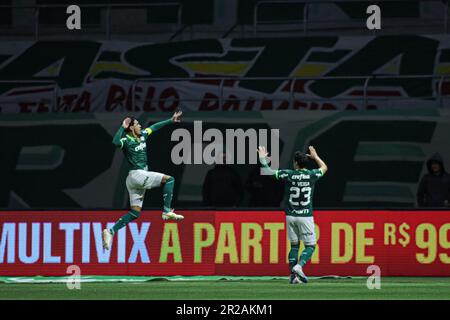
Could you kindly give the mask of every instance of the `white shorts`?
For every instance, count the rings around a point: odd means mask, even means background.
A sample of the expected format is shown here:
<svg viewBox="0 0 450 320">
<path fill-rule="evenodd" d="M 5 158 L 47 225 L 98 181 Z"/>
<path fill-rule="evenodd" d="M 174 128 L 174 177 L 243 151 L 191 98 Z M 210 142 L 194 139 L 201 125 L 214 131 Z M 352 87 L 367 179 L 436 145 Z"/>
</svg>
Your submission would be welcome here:
<svg viewBox="0 0 450 320">
<path fill-rule="evenodd" d="M 303 241 L 305 245 L 315 245 L 317 240 L 316 239 L 314 219 L 313 217 L 302 217 L 286 216 L 286 224 L 288 236 L 290 242 L 296 242 Z"/>
<path fill-rule="evenodd" d="M 160 186 L 164 174 L 143 170 L 131 170 L 128 175 L 126 179 L 126 184 L 129 194 L 130 202 L 130 206 L 137 206 L 142 208 L 144 198 L 146 189 L 151 189 Z"/>
</svg>

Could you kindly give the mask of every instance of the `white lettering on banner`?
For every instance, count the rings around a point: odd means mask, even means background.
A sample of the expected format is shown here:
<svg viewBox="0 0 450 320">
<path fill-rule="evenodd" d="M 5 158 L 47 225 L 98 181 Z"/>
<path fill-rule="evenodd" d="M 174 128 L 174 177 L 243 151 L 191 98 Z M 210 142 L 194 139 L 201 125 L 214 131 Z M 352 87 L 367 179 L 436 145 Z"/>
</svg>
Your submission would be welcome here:
<svg viewBox="0 0 450 320">
<path fill-rule="evenodd" d="M 120 263 L 126 263 L 126 230 L 127 229 L 123 228 L 119 230 L 117 234 L 118 244 L 118 253 L 117 262 Z M 131 228 L 131 225 L 135 225 L 134 224 L 130 224 L 130 226 Z"/>
<path fill-rule="evenodd" d="M 31 243 L 31 254 L 29 257 L 27 254 L 28 243 L 27 238 L 28 234 L 27 229 L 27 223 L 19 223 L 19 260 L 24 263 L 29 264 L 35 263 L 39 260 L 40 244 L 40 223 L 32 223 L 31 240 L 30 245 Z"/>
<path fill-rule="evenodd" d="M 90 223 L 82 223 L 82 263 L 90 263 L 90 235 L 91 237 L 90 228 Z"/>
<path fill-rule="evenodd" d="M 73 263 L 74 245 L 74 231 L 80 229 L 80 223 L 60 223 L 59 227 L 60 229 L 65 231 L 65 262 L 68 263 Z"/>
<path fill-rule="evenodd" d="M 15 227 L 15 223 L 4 223 L 2 228 L 2 232 L 0 240 L 0 263 L 4 263 L 5 256 L 7 251 L 7 263 L 14 263 L 15 261 Z"/>
<path fill-rule="evenodd" d="M 145 244 L 145 239 L 149 230 L 150 226 L 149 222 L 142 223 L 142 224 L 140 233 L 136 224 L 130 224 L 129 227 L 134 243 L 130 255 L 128 263 L 136 263 L 138 254 L 142 255 L 141 256 L 142 263 L 150 263 L 150 261 L 147 250 Z"/>
<path fill-rule="evenodd" d="M 49 222 L 43 223 L 36 222 L 32 223 L 6 223 L 0 224 L 0 264 L 8 263 L 9 264 L 16 263 L 16 256 L 18 252 L 18 260 L 22 263 L 28 264 L 39 263 L 47 264 L 72 263 L 79 261 L 83 263 L 91 263 L 91 250 L 93 249 L 97 256 L 96 263 L 110 263 L 112 248 L 108 250 L 103 249 L 102 240 L 102 230 L 105 224 L 97 222 L 92 223 L 86 222 L 81 223 L 67 222 L 59 222 L 57 230 L 53 229 L 53 224 Z M 139 229 L 137 223 L 129 223 L 127 227 L 131 234 L 132 246 L 127 257 L 127 243 L 126 228 L 120 229 L 113 241 L 112 247 L 117 246 L 117 263 L 138 263 L 151 263 L 145 240 L 149 234 L 151 222 L 144 222 Z M 58 252 L 61 256 L 55 254 L 55 248 L 64 248 Z M 106 228 L 110 228 L 115 224 L 109 221 Z M 94 233 L 94 243 L 91 243 L 91 232 Z M 18 235 L 16 244 L 16 229 Z M 58 231 L 59 236 L 55 238 Z M 79 255 L 75 256 L 78 251 Z"/>
<path fill-rule="evenodd" d="M 43 246 L 44 254 L 43 259 L 43 263 L 61 263 L 61 257 L 57 256 L 52 256 L 52 223 L 44 223 Z"/>
</svg>

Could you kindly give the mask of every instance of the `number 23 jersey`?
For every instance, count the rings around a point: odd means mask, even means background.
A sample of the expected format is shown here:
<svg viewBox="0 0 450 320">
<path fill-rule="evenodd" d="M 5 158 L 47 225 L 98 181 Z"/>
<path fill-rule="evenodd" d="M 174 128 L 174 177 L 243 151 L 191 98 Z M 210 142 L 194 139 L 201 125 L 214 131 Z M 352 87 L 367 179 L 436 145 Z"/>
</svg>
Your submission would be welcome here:
<svg viewBox="0 0 450 320">
<path fill-rule="evenodd" d="M 312 201 L 314 192 L 315 184 L 323 175 L 322 171 L 319 169 L 310 170 L 306 169 L 297 170 L 283 169 L 276 171 L 275 176 L 278 179 L 286 181 L 285 202 L 284 208 L 286 215 L 293 216 L 299 216 L 308 217 L 313 216 Z"/>
</svg>

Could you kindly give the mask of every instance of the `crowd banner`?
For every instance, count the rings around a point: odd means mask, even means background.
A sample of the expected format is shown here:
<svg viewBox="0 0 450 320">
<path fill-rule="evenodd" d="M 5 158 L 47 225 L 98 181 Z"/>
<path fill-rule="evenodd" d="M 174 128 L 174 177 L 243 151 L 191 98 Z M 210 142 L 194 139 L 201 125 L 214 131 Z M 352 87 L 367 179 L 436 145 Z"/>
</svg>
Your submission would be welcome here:
<svg viewBox="0 0 450 320">
<path fill-rule="evenodd" d="M 139 219 L 132 222 L 115 235 L 110 252 L 103 249 L 101 235 L 104 228 L 112 225 L 123 212 L 115 211 L 5 211 L 0 213 L 0 276 L 64 276 L 71 265 L 79 266 L 82 275 L 127 275 L 131 276 L 214 275 L 281 276 L 289 274 L 287 259 L 289 248 L 286 233 L 284 212 L 278 211 L 191 211 L 180 211 L 186 218 L 180 222 L 162 221 L 159 211 L 143 211 Z M 326 211 L 318 210 L 314 213 L 318 242 L 313 257 L 304 270 L 310 276 L 338 275 L 343 276 L 366 276 L 370 266 L 379 266 L 382 276 L 450 276 L 450 211 Z"/>
<path fill-rule="evenodd" d="M 361 37 L 337 36 L 266 39 L 209 39 L 168 43 L 149 43 L 110 41 L 41 41 L 3 42 L 0 49 L 0 113 L 42 113 L 59 112 L 83 113 L 96 112 L 161 112 L 179 109 L 204 112 L 221 111 L 345 110 L 409 108 L 418 104 L 428 107 L 444 107 L 449 105 L 450 81 L 449 77 L 450 51 L 450 37 L 446 35 L 386 35 Z M 162 78 L 181 78 L 185 81 L 155 81 Z M 56 82 L 53 85 L 41 81 Z"/>
</svg>

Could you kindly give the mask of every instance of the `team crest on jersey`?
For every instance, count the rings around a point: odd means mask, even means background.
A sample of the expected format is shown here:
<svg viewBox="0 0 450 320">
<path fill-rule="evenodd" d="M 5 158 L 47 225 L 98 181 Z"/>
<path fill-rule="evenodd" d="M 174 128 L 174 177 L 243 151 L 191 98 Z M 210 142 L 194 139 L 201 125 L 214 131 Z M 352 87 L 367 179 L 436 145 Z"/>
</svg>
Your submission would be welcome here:
<svg viewBox="0 0 450 320">
<path fill-rule="evenodd" d="M 144 143 L 140 143 L 139 145 L 135 147 L 135 151 L 141 151 L 145 149 L 146 148 L 146 144 Z"/>
<path fill-rule="evenodd" d="M 145 141 L 145 138 L 143 137 L 140 138 L 141 141 Z"/>
</svg>

